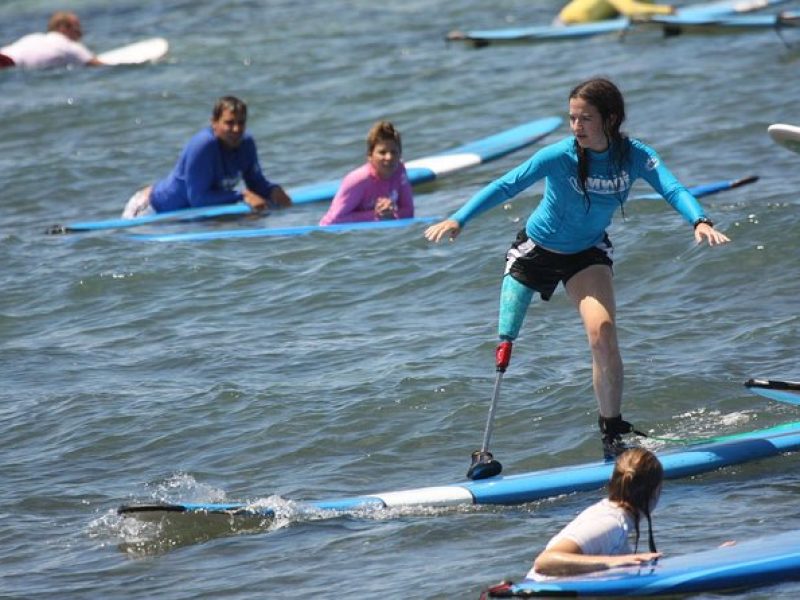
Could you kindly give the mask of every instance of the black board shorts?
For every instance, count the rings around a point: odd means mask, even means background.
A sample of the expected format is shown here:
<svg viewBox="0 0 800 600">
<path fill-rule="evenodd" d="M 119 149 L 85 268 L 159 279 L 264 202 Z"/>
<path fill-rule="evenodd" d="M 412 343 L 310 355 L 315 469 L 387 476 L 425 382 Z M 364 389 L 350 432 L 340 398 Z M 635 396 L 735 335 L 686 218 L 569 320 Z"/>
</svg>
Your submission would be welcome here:
<svg viewBox="0 0 800 600">
<path fill-rule="evenodd" d="M 613 269 L 613 247 L 607 234 L 598 245 L 573 254 L 556 253 L 536 245 L 522 229 L 506 255 L 505 275 L 510 275 L 519 282 L 539 293 L 544 301 L 549 300 L 560 282 L 566 283 L 575 274 L 590 266 L 599 264 L 608 266 Z"/>
</svg>

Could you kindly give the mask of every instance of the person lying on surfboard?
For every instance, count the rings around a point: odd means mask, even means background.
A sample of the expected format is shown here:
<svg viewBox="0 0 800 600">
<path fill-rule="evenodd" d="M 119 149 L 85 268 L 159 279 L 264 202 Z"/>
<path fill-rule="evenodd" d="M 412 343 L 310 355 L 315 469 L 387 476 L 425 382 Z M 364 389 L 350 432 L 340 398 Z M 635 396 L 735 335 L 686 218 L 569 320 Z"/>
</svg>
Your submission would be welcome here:
<svg viewBox="0 0 800 600">
<path fill-rule="evenodd" d="M 484 212 L 511 199 L 541 179 L 545 180 L 544 196 L 508 251 L 501 292 L 498 333 L 502 344 L 509 344 L 518 336 L 525 314 L 535 291 L 547 302 L 561 282 L 581 316 L 592 354 L 593 382 L 599 413 L 598 420 L 605 458 L 610 459 L 626 447 L 620 436 L 633 430 L 632 424 L 622 419 L 623 365 L 617 341 L 616 310 L 612 275 L 613 247 L 606 231 L 618 206 L 623 208 L 635 179 L 643 178 L 692 226 L 695 242 L 718 246 L 731 240 L 715 229 L 698 202 L 664 165 L 656 152 L 642 141 L 627 137 L 620 129 L 625 119 L 624 99 L 618 88 L 608 79 L 596 78 L 580 83 L 569 93 L 569 120 L 573 135 L 539 150 L 531 158 L 481 190 L 449 218 L 431 226 L 425 232 L 425 237 L 432 242 L 455 238 L 469 221 Z"/>
<path fill-rule="evenodd" d="M 662 4 L 653 4 L 651 0 L 573 0 L 562 8 L 556 20 L 556 24 L 569 24 L 586 23 L 610 19 L 620 16 L 637 17 L 644 17 L 656 14 L 662 15 L 667 14 L 673 14 L 675 10 L 674 6 Z"/>
<path fill-rule="evenodd" d="M 32 69 L 85 65 L 95 66 L 104 64 L 89 49 L 80 42 L 83 34 L 79 18 L 73 12 L 59 11 L 50 16 L 47 33 L 34 33 L 26 35 L 9 45 L 0 48 L 0 67 L 8 67 L 15 66 Z"/>
<path fill-rule="evenodd" d="M 326 214 L 321 219 L 319 225 L 326 226 L 331 224 L 404 218 L 410 218 L 414 216 L 413 193 L 405 168 L 401 161 L 402 145 L 400 133 L 390 121 L 379 121 L 372 126 L 367 137 L 367 162 L 345 176 Z"/>
<path fill-rule="evenodd" d="M 184 208 L 230 204 L 244 201 L 256 211 L 264 211 L 267 207 L 280 208 L 291 206 L 291 199 L 280 186 L 267 180 L 263 175 L 258 159 L 255 141 L 246 131 L 247 107 L 243 101 L 233 96 L 224 96 L 217 101 L 212 111 L 211 124 L 193 136 L 182 152 L 172 172 L 165 178 L 136 192 L 129 200 L 122 214 L 122 218 L 132 218 L 148 214 L 179 210 Z M 246 187 L 241 191 L 236 190 L 242 178 Z"/>
</svg>

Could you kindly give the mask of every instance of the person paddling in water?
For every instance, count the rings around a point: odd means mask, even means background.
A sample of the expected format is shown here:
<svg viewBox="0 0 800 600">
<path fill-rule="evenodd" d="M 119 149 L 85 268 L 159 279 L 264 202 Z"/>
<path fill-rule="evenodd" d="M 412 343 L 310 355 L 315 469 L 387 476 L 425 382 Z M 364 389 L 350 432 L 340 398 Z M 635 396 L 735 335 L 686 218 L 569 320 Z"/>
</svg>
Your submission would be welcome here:
<svg viewBox="0 0 800 600">
<path fill-rule="evenodd" d="M 651 15 L 660 15 L 673 14 L 675 10 L 674 6 L 663 4 L 656 4 L 649 0 L 573 0 L 562 8 L 556 20 L 556 24 L 574 24 L 595 22 L 614 18 L 622 15 L 634 18 L 645 18 Z"/>
<path fill-rule="evenodd" d="M 617 458 L 608 486 L 608 497 L 587 508 L 550 540 L 543 551 L 537 556 L 527 578 L 538 579 L 554 576 L 567 576 L 624 566 L 630 566 L 648 562 L 660 557 L 654 541 L 651 515 L 657 504 L 661 493 L 663 477 L 663 468 L 658 458 L 651 451 L 641 448 L 634 448 L 626 451 Z M 639 552 L 640 528 L 642 517 L 646 518 L 648 529 L 648 552 Z"/>
<path fill-rule="evenodd" d="M 90 66 L 104 65 L 102 61 L 80 41 L 83 35 L 80 19 L 73 12 L 57 11 L 50 17 L 46 33 L 31 33 L 6 46 L 0 48 L 0 68 L 13 66 L 30 69 L 36 69 L 83 65 Z"/>
<path fill-rule="evenodd" d="M 402 145 L 400 133 L 390 121 L 379 121 L 369 130 L 367 138 L 367 163 L 347 174 L 343 180 L 328 210 L 319 223 L 324 226 L 339 223 L 382 220 L 414 217 L 413 194 L 404 165 L 401 161 Z"/>
<path fill-rule="evenodd" d="M 592 355 L 593 385 L 599 412 L 598 420 L 605 458 L 609 460 L 626 448 L 621 436 L 633 430 L 632 424 L 622 419 L 623 367 L 617 340 L 615 297 L 612 278 L 613 248 L 606 231 L 617 208 L 625 204 L 633 182 L 642 177 L 692 226 L 695 242 L 718 246 L 731 240 L 715 229 L 698 202 L 664 165 L 656 152 L 643 142 L 628 137 L 620 131 L 625 118 L 624 98 L 616 85 L 607 79 L 595 78 L 579 84 L 569 93 L 569 118 L 572 135 L 538 151 L 531 158 L 481 190 L 449 218 L 430 226 L 424 233 L 429 241 L 453 240 L 470 220 L 514 197 L 539 180 L 545 179 L 544 196 L 508 251 L 500 298 L 498 333 L 503 346 L 516 339 L 534 293 L 538 292 L 544 301 L 549 300 L 559 284 L 563 283 L 583 322 Z"/>
<path fill-rule="evenodd" d="M 195 207 L 230 204 L 244 201 L 255 211 L 262 211 L 268 208 L 283 208 L 291 205 L 291 200 L 282 187 L 267 180 L 261 171 L 254 139 L 246 133 L 247 107 L 243 101 L 233 96 L 224 96 L 217 101 L 212 112 L 211 124 L 193 136 L 182 152 L 177 163 L 168 177 L 138 191 L 129 200 L 122 214 L 122 218 L 133 218 L 150 214 Z M 237 187 L 243 178 L 245 186 L 242 191 L 237 191 Z"/>
<path fill-rule="evenodd" d="M 584 510 L 549 541 L 544 549 L 536 558 L 525 578 L 537 581 L 546 581 L 556 577 L 566 577 L 618 567 L 633 566 L 649 563 L 662 557 L 655 544 L 651 517 L 660 497 L 663 480 L 663 466 L 655 455 L 642 447 L 626 450 L 617 459 L 608 486 L 607 497 Z M 501 597 L 514 585 L 507 580 L 485 590 L 483 597 Z M 648 522 L 648 552 L 639 552 L 642 517 Z"/>
</svg>

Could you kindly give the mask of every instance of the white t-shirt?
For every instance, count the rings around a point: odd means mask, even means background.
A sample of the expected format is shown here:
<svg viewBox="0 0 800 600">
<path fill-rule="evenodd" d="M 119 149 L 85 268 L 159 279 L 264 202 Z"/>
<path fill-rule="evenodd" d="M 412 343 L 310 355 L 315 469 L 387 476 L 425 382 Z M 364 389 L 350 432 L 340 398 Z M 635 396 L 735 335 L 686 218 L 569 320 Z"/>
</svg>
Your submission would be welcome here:
<svg viewBox="0 0 800 600">
<path fill-rule="evenodd" d="M 630 533 L 636 530 L 634 521 L 627 511 L 607 499 L 603 499 L 582 512 L 548 542 L 546 549 L 550 548 L 562 539 L 568 539 L 576 543 L 581 549 L 584 555 L 621 555 L 633 553 L 629 538 Z M 549 578 L 538 573 L 532 568 L 526 577 L 533 579 L 542 580 Z"/>
<path fill-rule="evenodd" d="M 81 43 L 72 40 L 59 32 L 52 31 L 45 33 L 34 33 L 26 35 L 15 42 L 0 49 L 0 53 L 4 54 L 14 60 L 16 66 L 31 69 L 54 67 L 61 67 L 69 65 L 83 65 L 89 62 L 94 56 L 92 52 Z"/>
</svg>

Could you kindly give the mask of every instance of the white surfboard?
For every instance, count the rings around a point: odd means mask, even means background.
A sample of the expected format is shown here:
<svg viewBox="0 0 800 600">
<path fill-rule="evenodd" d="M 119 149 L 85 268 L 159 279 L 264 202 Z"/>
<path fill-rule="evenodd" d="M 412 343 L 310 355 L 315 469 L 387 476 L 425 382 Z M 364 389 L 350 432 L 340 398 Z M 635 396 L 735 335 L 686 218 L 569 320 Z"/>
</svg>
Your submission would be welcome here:
<svg viewBox="0 0 800 600">
<path fill-rule="evenodd" d="M 800 126 L 785 124 L 773 124 L 768 127 L 768 133 L 776 143 L 796 153 L 800 153 Z"/>
<path fill-rule="evenodd" d="M 168 41 L 163 38 L 157 37 L 147 39 L 104 52 L 98 55 L 97 58 L 104 63 L 110 65 L 122 65 L 141 64 L 149 62 L 154 62 L 161 59 L 167 54 L 169 47 Z"/>
</svg>

